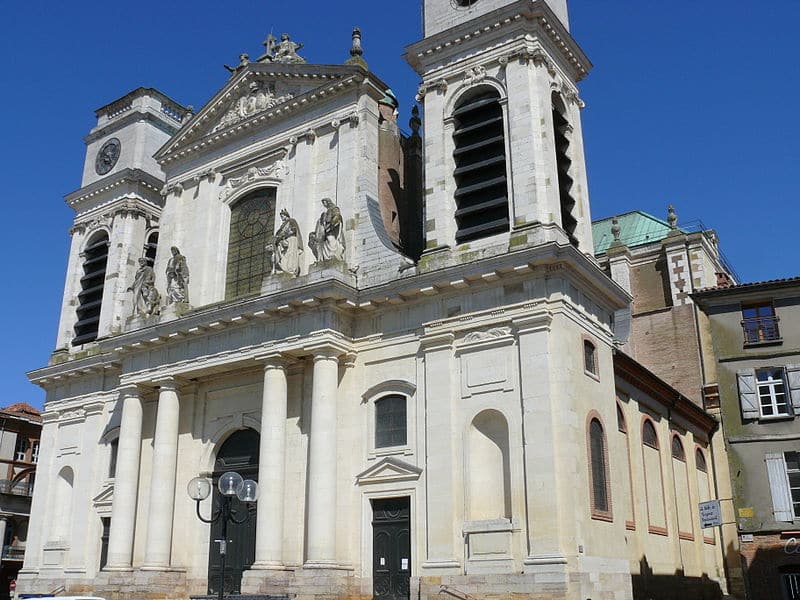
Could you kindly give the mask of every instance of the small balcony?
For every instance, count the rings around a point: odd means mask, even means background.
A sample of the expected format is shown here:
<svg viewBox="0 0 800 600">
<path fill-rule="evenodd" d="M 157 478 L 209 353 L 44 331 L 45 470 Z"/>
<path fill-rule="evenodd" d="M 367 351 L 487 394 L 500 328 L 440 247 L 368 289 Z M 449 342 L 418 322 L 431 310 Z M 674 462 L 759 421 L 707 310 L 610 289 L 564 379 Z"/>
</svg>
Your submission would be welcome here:
<svg viewBox="0 0 800 600">
<path fill-rule="evenodd" d="M 0 494 L 6 494 L 31 497 L 33 493 L 33 484 L 26 481 L 18 481 L 16 482 L 8 480 L 0 480 Z"/>
<path fill-rule="evenodd" d="M 781 340 L 778 324 L 778 316 L 760 316 L 762 317 L 746 318 L 741 321 L 744 337 L 744 342 L 746 345 L 776 342 Z"/>
</svg>

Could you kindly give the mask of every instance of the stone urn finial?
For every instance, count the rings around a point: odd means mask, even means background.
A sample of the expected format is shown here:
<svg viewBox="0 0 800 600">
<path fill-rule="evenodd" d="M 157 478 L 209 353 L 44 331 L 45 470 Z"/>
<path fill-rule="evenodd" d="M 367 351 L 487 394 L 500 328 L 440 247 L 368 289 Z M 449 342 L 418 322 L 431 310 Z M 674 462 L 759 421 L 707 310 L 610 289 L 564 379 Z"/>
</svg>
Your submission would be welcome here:
<svg viewBox="0 0 800 600">
<path fill-rule="evenodd" d="M 363 57 L 362 36 L 360 28 L 355 27 L 352 32 L 352 45 L 350 51 L 350 58 L 345 61 L 348 64 L 359 65 L 367 69 L 367 64 Z"/>
<path fill-rule="evenodd" d="M 671 203 L 668 207 L 668 221 L 670 228 L 674 230 L 677 229 L 677 223 L 678 219 L 674 207 Z"/>
</svg>

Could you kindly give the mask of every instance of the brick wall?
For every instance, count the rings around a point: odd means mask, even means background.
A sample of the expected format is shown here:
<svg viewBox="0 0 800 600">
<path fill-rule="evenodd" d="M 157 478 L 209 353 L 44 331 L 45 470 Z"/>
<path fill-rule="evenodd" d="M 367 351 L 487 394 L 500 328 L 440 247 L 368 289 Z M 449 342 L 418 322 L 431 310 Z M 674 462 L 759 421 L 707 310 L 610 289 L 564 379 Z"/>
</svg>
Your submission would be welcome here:
<svg viewBox="0 0 800 600">
<path fill-rule="evenodd" d="M 693 401 L 702 406 L 701 391 L 702 381 L 698 346 L 695 325 L 694 308 L 691 304 L 643 314 L 636 314 L 633 318 L 631 338 L 635 349 L 635 359 Z"/>
<path fill-rule="evenodd" d="M 754 542 L 744 542 L 739 545 L 749 590 L 749 597 L 760 600 L 784 600 L 781 577 L 781 570 L 787 568 L 800 569 L 800 536 L 794 538 L 790 535 L 754 535 Z"/>
</svg>

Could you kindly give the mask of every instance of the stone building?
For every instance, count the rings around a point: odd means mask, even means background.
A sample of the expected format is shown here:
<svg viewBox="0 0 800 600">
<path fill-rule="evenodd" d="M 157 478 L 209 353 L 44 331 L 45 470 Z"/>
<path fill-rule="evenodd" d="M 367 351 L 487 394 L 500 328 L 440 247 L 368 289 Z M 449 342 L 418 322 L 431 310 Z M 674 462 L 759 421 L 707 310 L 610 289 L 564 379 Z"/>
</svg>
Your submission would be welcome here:
<svg viewBox="0 0 800 600">
<path fill-rule="evenodd" d="M 195 114 L 155 89 L 140 88 L 97 111 L 98 123 L 89 135 L 82 187 L 66 197 L 76 213 L 57 344 L 48 365 L 29 374 L 46 392 L 42 460 L 21 584 L 23 591 L 92 590 L 104 596 L 177 598 L 218 591 L 220 524 L 204 524 L 220 500 L 218 493 L 196 506 L 185 488 L 197 476 L 216 482 L 229 469 L 258 480 L 260 495 L 245 523 L 230 528 L 226 590 L 317 597 L 434 598 L 440 593 L 623 600 L 658 590 L 676 598 L 701 589 L 713 598 L 725 590 L 720 540 L 702 535 L 694 506 L 708 491 L 715 475 L 709 451 L 715 424 L 696 404 L 616 349 L 615 315 L 629 306 L 630 295 L 595 262 L 577 86 L 592 65 L 570 35 L 565 0 L 424 0 L 424 38 L 408 47 L 406 58 L 422 79 L 409 137 L 395 123 L 397 102 L 386 83 L 369 71 L 357 29 L 345 65 L 308 65 L 289 35 L 267 39 L 265 54 L 253 62 L 244 54 L 219 92 Z"/>
<path fill-rule="evenodd" d="M 0 598 L 10 598 L 10 583 L 15 580 L 22 565 L 26 545 L 31 502 L 40 450 L 41 417 L 37 409 L 25 403 L 15 403 L 0 410 L 0 464 L 4 470 L 0 485 Z"/>
<path fill-rule="evenodd" d="M 768 600 L 800 599 L 800 556 L 797 540 L 800 523 L 800 427 L 797 420 L 800 413 L 800 278 L 718 287 L 697 292 L 692 297 L 710 319 L 715 353 L 722 427 L 728 452 L 741 551 L 750 597 Z"/>
<path fill-rule="evenodd" d="M 736 275 L 721 252 L 716 232 L 698 223 L 680 224 L 674 207 L 670 205 L 665 220 L 637 210 L 598 220 L 593 223 L 594 250 L 597 260 L 607 274 L 631 294 L 632 304 L 615 314 L 616 337 L 626 352 L 719 420 L 719 398 L 715 360 L 708 317 L 696 306 L 691 295 L 694 291 L 736 281 Z M 731 505 L 728 501 L 723 507 L 725 524 L 719 532 L 725 552 L 726 572 L 730 592 L 739 596 L 745 594 L 738 548 L 738 537 Z M 730 498 L 732 493 L 723 435 L 718 434 L 712 439 L 713 455 L 718 471 L 716 482 L 716 498 Z"/>
</svg>

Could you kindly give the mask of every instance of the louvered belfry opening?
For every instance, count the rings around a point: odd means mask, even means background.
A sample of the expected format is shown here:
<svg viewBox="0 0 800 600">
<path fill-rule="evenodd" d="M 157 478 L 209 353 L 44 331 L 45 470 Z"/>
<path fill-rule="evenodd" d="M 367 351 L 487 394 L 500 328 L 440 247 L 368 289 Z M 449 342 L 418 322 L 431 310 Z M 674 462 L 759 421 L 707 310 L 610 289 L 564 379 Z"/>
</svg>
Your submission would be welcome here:
<svg viewBox="0 0 800 600">
<path fill-rule="evenodd" d="M 569 237 L 571 243 L 577 247 L 578 241 L 575 235 L 578 223 L 574 213 L 576 205 L 576 201 L 572 193 L 573 180 L 570 174 L 571 161 L 568 152 L 570 143 L 567 135 L 570 125 L 565 116 L 566 109 L 557 94 L 553 94 L 552 101 L 552 111 L 557 168 L 558 184 L 560 199 L 561 225 Z"/>
<path fill-rule="evenodd" d="M 455 146 L 454 155 L 456 168 L 454 174 L 456 185 L 455 197 L 457 208 L 455 215 L 457 227 L 456 242 L 460 243 L 509 230 L 509 215 L 504 122 L 499 93 L 495 90 L 486 90 L 461 100 L 457 105 L 453 114 L 455 124 L 454 137 Z"/>
<path fill-rule="evenodd" d="M 108 235 L 104 232 L 93 237 L 84 251 L 83 275 L 80 280 L 81 286 L 81 291 L 78 295 L 77 322 L 75 326 L 75 337 L 72 342 L 73 347 L 97 339 L 108 255 Z"/>
<path fill-rule="evenodd" d="M 153 232 L 148 236 L 147 241 L 144 247 L 144 256 L 147 261 L 147 263 L 150 267 L 154 266 L 157 250 L 159 236 L 158 232 Z"/>
</svg>

